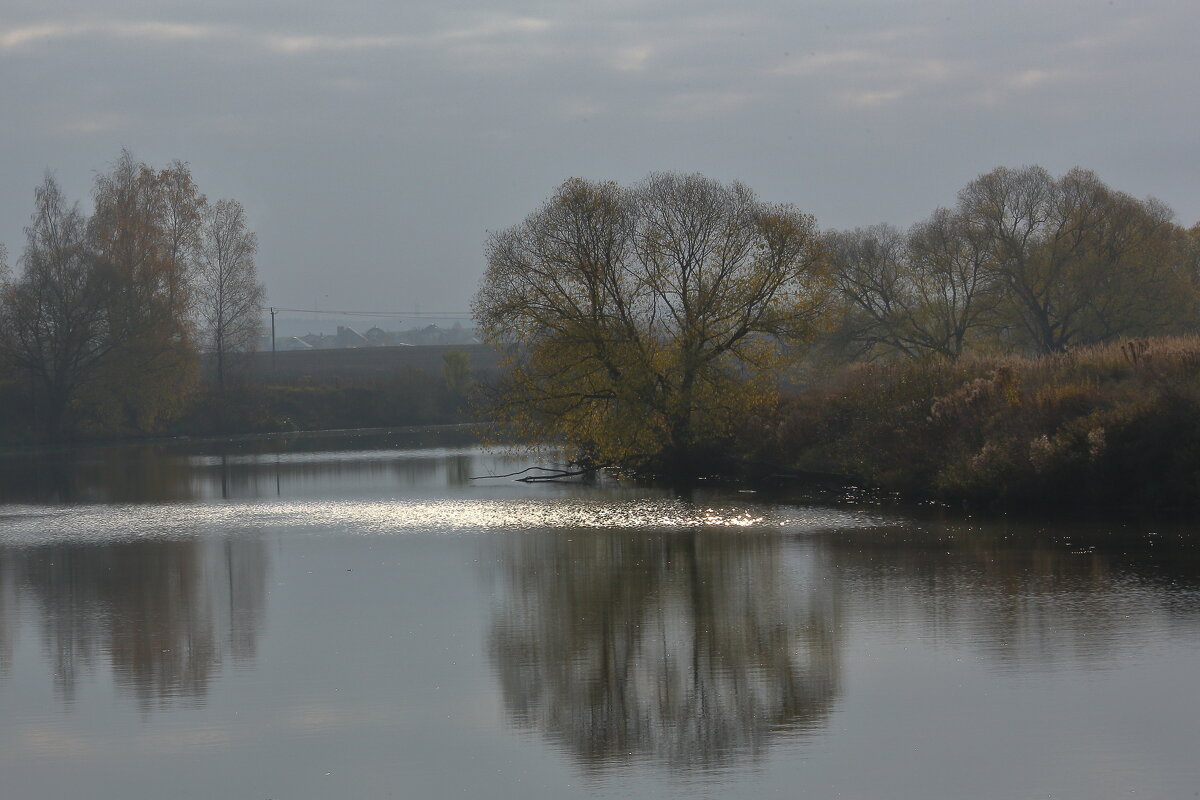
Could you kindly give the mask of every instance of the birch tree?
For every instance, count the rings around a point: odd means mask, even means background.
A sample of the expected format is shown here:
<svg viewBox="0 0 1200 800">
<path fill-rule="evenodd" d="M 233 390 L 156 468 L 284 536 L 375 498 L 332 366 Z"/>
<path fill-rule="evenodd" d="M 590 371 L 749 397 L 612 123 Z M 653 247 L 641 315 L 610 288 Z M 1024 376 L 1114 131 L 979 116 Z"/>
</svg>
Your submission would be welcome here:
<svg viewBox="0 0 1200 800">
<path fill-rule="evenodd" d="M 218 388 L 224 393 L 230 358 L 233 354 L 253 349 L 261 328 L 261 311 L 264 289 L 257 279 L 254 257 L 257 247 L 256 235 L 247 229 L 243 206 L 235 200 L 222 199 L 205 209 L 200 239 L 197 284 L 199 295 L 199 308 L 204 346 L 215 357 Z"/>
</svg>

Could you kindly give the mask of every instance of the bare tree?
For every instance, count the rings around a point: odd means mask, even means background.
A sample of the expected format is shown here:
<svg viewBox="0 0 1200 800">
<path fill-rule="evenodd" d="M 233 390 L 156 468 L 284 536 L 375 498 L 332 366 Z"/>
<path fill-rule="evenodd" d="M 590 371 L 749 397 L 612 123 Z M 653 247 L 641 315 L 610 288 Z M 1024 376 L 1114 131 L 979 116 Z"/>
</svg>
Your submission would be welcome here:
<svg viewBox="0 0 1200 800">
<path fill-rule="evenodd" d="M 917 300 L 905 256 L 904 236 L 891 225 L 879 224 L 847 231 L 830 231 L 823 236 L 823 243 L 829 254 L 834 284 L 845 308 L 839 319 L 842 335 L 856 342 L 863 356 L 870 357 L 894 351 L 909 356 L 916 356 L 922 347 L 913 339 L 910 322 Z"/>
<path fill-rule="evenodd" d="M 912 357 L 935 355 L 957 358 L 963 351 L 968 333 L 980 325 L 992 281 L 987 269 L 987 239 L 963 223 L 961 216 L 941 208 L 928 219 L 914 226 L 906 235 L 887 224 L 825 233 L 824 241 L 829 253 L 836 287 L 844 307 L 836 336 L 855 345 L 857 356 L 868 358 L 896 354 Z"/>
<path fill-rule="evenodd" d="M 741 183 L 722 184 L 699 175 L 654 174 L 633 188 L 571 179 L 520 225 L 492 236 L 487 248 L 488 267 L 473 308 L 489 340 L 524 344 L 519 362 L 512 364 L 501 400 L 505 418 L 534 440 L 560 437 L 601 460 L 680 473 L 699 468 L 695 455 L 714 446 L 732 427 L 773 397 L 783 337 L 803 340 L 812 336 L 825 298 L 827 281 L 812 218 L 791 207 L 765 204 Z"/>
<path fill-rule="evenodd" d="M 958 213 L 975 234 L 987 241 L 989 271 L 1004 289 L 1005 299 L 1034 348 L 1042 352 L 1060 351 L 1072 344 L 1131 334 L 1161 332 L 1166 322 L 1186 314 L 1191 291 L 1178 264 L 1177 229 L 1170 210 L 1156 200 L 1140 200 L 1107 187 L 1094 173 L 1076 167 L 1057 180 L 1039 166 L 1017 169 L 1000 168 L 976 178 L 959 193 Z"/>
<path fill-rule="evenodd" d="M 265 288 L 258 282 L 254 261 L 257 246 L 256 235 L 246 229 L 243 206 L 235 200 L 222 199 L 206 209 L 201 230 L 199 268 L 197 274 L 199 309 L 206 349 L 214 354 L 216 361 L 218 387 L 224 392 L 229 359 L 232 354 L 252 349 L 259 334 L 261 309 Z"/>
<path fill-rule="evenodd" d="M 995 304 L 994 280 L 987 269 L 990 252 L 986 238 L 966 224 L 962 216 L 945 209 L 938 209 L 930 218 L 913 226 L 907 237 L 907 258 L 913 278 L 913 287 L 919 299 L 918 308 L 909 318 L 913 339 L 932 351 L 955 359 L 963 353 L 968 335 L 982 324 Z"/>
</svg>

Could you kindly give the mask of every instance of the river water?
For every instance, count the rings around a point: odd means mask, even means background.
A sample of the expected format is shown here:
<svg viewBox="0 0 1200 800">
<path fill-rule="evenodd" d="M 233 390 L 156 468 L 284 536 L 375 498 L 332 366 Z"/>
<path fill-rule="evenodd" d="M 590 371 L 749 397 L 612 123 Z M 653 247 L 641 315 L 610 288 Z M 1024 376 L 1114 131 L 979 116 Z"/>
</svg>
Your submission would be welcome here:
<svg viewBox="0 0 1200 800">
<path fill-rule="evenodd" d="M 1200 796 L 1200 570 L 1194 524 L 1150 519 L 985 521 L 936 509 L 898 511 L 861 502 L 815 503 L 721 486 L 683 494 L 610 482 L 526 484 L 499 477 L 550 458 L 484 451 L 466 439 L 396 434 L 233 443 L 183 443 L 16 456 L 0 460 L 0 798 L 571 798 L 1188 798 Z"/>
</svg>

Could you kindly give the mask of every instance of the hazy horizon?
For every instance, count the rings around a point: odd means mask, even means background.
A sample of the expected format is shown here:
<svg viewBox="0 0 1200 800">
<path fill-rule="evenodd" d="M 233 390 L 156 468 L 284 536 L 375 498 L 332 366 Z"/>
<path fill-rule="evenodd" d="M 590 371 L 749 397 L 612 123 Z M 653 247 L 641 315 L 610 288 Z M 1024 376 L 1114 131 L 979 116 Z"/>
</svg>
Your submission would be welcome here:
<svg viewBox="0 0 1200 800">
<path fill-rule="evenodd" d="M 187 160 L 202 192 L 241 201 L 260 240 L 258 265 L 270 305 L 306 309 L 465 312 L 482 271 L 485 234 L 517 223 L 569 176 L 632 182 L 658 169 L 744 180 L 767 200 L 793 203 L 829 228 L 885 222 L 905 226 L 950 203 L 964 183 L 996 166 L 1038 163 L 1057 175 L 1076 165 L 1093 170 L 1114 188 L 1164 200 L 1186 226 L 1200 218 L 1200 159 L 1196 159 L 1195 46 L 1200 7 L 1167 0 L 1099 5 L 1076 0 L 982 5 L 945 1 L 832 3 L 804 9 L 777 0 L 643 3 L 603 0 L 585 5 L 547 2 L 390 4 L 373 0 L 334 7 L 276 2 L 188 4 L 124 0 L 10 0 L 0 15 L 0 131 L 0 235 L 15 266 L 22 250 L 35 187 L 48 167 L 86 209 L 95 172 L 108 169 L 123 146 L 151 165 Z"/>
</svg>

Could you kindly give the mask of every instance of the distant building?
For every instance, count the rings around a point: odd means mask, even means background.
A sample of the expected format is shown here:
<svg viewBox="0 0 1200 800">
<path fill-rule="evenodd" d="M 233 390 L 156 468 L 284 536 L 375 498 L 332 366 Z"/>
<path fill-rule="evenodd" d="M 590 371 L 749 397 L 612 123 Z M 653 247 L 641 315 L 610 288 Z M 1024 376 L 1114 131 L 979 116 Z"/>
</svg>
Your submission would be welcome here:
<svg viewBox="0 0 1200 800">
<path fill-rule="evenodd" d="M 369 346 L 375 347 L 395 345 L 396 341 L 394 334 L 387 332 L 376 326 L 369 329 L 364 334 Z"/>
<path fill-rule="evenodd" d="M 337 326 L 336 347 L 343 348 L 348 348 L 365 347 L 369 345 L 368 339 L 351 327 Z"/>
<path fill-rule="evenodd" d="M 308 350 L 352 349 L 371 347 L 472 345 L 480 343 L 472 330 L 457 323 L 447 329 L 434 324 L 398 332 L 385 330 L 375 325 L 362 334 L 350 326 L 337 325 L 336 334 L 320 333 L 308 333 L 303 336 L 277 339 L 277 349 L 294 350 Z M 266 349 L 270 349 L 269 339 L 266 344 Z"/>
</svg>

